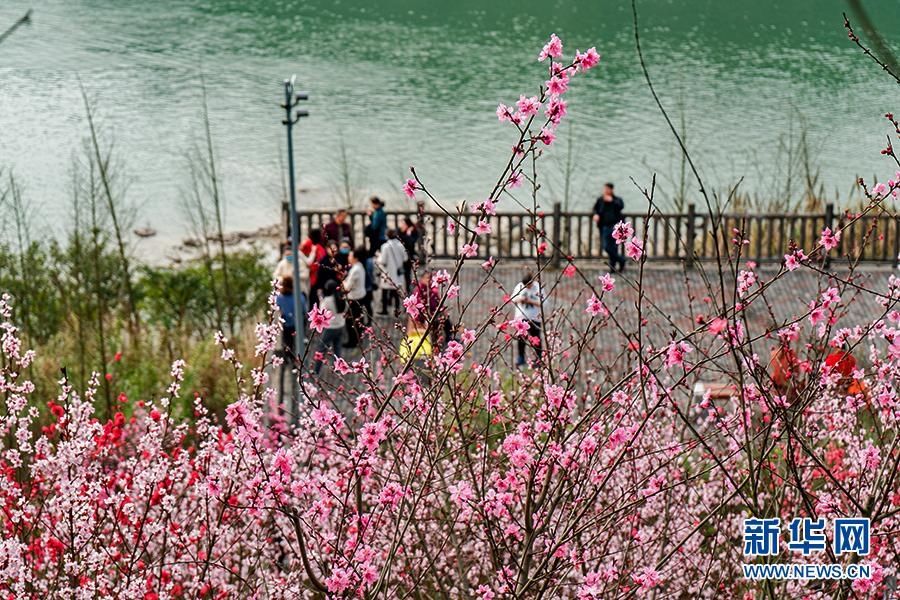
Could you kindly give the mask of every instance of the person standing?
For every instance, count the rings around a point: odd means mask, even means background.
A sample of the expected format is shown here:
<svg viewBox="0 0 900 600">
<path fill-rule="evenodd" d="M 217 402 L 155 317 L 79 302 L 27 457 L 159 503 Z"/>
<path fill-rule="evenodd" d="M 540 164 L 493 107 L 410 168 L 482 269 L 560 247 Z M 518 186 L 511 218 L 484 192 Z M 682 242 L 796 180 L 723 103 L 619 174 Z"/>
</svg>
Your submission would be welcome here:
<svg viewBox="0 0 900 600">
<path fill-rule="evenodd" d="M 517 350 L 516 367 L 520 368 L 526 364 L 525 353 L 527 345 L 531 345 L 534 349 L 538 362 L 541 357 L 542 348 L 541 341 L 542 306 L 545 299 L 539 281 L 528 271 L 514 289 L 509 299 L 514 304 L 516 317 L 526 322 L 528 326 L 527 336 L 519 336 L 517 343 Z"/>
<path fill-rule="evenodd" d="M 283 361 L 280 368 L 279 381 L 279 405 L 282 401 L 284 394 L 285 375 L 297 360 L 295 354 L 296 318 L 293 291 L 293 277 L 286 276 L 281 279 L 279 286 L 279 292 L 276 297 L 276 305 L 281 315 L 282 323 L 282 334 L 281 347 L 276 353 Z M 305 300 L 301 295 L 301 310 L 305 313 L 308 307 Z"/>
<path fill-rule="evenodd" d="M 343 271 L 337 259 L 339 251 L 335 243 L 329 243 L 327 247 L 323 258 L 318 263 L 316 279 L 316 283 L 311 292 L 311 302 L 316 306 L 320 300 L 321 292 L 329 280 L 334 280 L 340 282 Z"/>
<path fill-rule="evenodd" d="M 407 294 L 411 291 L 413 282 L 412 277 L 412 271 L 413 261 L 419 259 L 417 252 L 417 245 L 420 238 L 420 234 L 414 222 L 409 217 L 405 217 L 398 236 L 406 251 L 407 255 L 407 259 L 404 263 L 404 275 L 406 280 Z"/>
<path fill-rule="evenodd" d="M 326 242 L 333 241 L 341 247 L 345 242 L 352 247 L 353 239 L 351 225 L 348 221 L 348 211 L 345 209 L 338 209 L 329 223 L 324 226 L 324 234 Z"/>
<path fill-rule="evenodd" d="M 366 227 L 366 234 L 368 241 L 370 254 L 374 254 L 386 240 L 387 222 L 386 213 L 384 209 L 384 202 L 375 195 L 370 200 L 370 208 L 368 212 L 370 218 L 370 222 Z"/>
<path fill-rule="evenodd" d="M 407 286 L 404 269 L 404 265 L 408 258 L 407 253 L 395 230 L 391 229 L 387 233 L 387 241 L 382 245 L 378 255 L 377 263 L 381 274 L 382 302 L 380 314 L 387 315 L 390 303 L 394 305 L 395 314 L 399 314 L 400 304 L 400 291 L 405 293 Z"/>
<path fill-rule="evenodd" d="M 335 256 L 336 261 L 343 271 L 348 265 L 349 255 L 352 249 L 349 241 L 345 241 L 340 243 L 337 254 Z"/>
<path fill-rule="evenodd" d="M 374 291 L 377 287 L 375 272 L 375 260 L 363 246 L 358 246 L 355 251 L 357 260 L 363 265 L 365 274 L 365 287 L 366 293 L 363 299 L 362 304 L 364 308 L 364 320 L 366 324 L 370 323 L 373 313 L 373 305 Z"/>
<path fill-rule="evenodd" d="M 306 262 L 309 273 L 309 303 L 314 306 L 318 301 L 318 290 L 323 286 L 319 281 L 318 271 L 320 263 L 327 257 L 327 251 L 323 244 L 322 233 L 320 229 L 316 228 L 309 231 L 309 239 L 306 239 L 298 250 L 302 257 Z"/>
<path fill-rule="evenodd" d="M 283 356 L 292 357 L 294 348 L 294 338 L 296 330 L 295 311 L 293 296 L 293 280 L 291 276 L 286 276 L 280 281 L 279 292 L 276 297 L 276 304 L 281 316 L 283 324 L 282 329 L 282 345 L 281 352 Z"/>
<path fill-rule="evenodd" d="M 349 262 L 350 268 L 341 285 L 342 290 L 345 294 L 348 302 L 348 316 L 347 321 L 348 339 L 345 348 L 355 348 L 360 344 L 361 331 L 366 327 L 365 312 L 363 303 L 366 295 L 365 276 L 365 268 L 362 260 L 365 256 L 365 248 L 360 248 L 350 253 Z"/>
<path fill-rule="evenodd" d="M 594 214 L 593 219 L 600 229 L 602 245 L 608 256 L 610 272 L 625 271 L 625 260 L 618 251 L 618 245 L 613 237 L 614 226 L 623 219 L 624 200 L 614 194 L 614 187 L 612 183 L 606 183 L 602 194 L 596 201 L 593 210 Z"/>
<path fill-rule="evenodd" d="M 346 303 L 339 289 L 338 282 L 331 280 L 326 283 L 322 293 L 321 307 L 332 313 L 333 317 L 327 328 L 324 329 L 320 338 L 316 354 L 322 357 L 316 357 L 314 368 L 315 373 L 319 374 L 324 361 L 324 353 L 330 349 L 334 357 L 339 358 L 341 354 L 341 344 L 346 324 L 344 313 L 346 309 Z"/>
</svg>

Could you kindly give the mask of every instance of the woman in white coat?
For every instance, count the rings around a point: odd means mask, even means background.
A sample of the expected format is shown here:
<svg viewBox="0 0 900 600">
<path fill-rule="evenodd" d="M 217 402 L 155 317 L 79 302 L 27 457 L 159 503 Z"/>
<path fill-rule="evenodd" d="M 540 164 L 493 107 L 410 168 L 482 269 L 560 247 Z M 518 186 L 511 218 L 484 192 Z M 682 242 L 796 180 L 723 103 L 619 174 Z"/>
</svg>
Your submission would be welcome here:
<svg viewBox="0 0 900 600">
<path fill-rule="evenodd" d="M 408 259 L 407 251 L 397 236 L 397 232 L 392 229 L 387 232 L 387 241 L 380 247 L 376 263 L 381 277 L 382 297 L 382 306 L 379 314 L 387 315 L 389 306 L 393 301 L 395 314 L 399 314 L 400 302 L 400 290 L 406 290 L 406 282 L 404 264 Z"/>
</svg>

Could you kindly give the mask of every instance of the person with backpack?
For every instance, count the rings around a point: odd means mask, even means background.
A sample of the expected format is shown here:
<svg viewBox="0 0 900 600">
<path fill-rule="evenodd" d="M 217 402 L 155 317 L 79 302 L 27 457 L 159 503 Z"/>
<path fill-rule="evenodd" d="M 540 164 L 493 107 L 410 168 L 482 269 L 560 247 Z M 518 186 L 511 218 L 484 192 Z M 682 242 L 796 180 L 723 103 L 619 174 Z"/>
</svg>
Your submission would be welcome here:
<svg viewBox="0 0 900 600">
<path fill-rule="evenodd" d="M 624 201 L 614 194 L 614 185 L 606 182 L 602 195 L 596 200 L 593 211 L 593 219 L 600 229 L 602 246 L 608 257 L 610 272 L 624 271 L 626 262 L 623 256 L 618 252 L 618 245 L 613 236 L 614 226 L 623 220 Z"/>
</svg>

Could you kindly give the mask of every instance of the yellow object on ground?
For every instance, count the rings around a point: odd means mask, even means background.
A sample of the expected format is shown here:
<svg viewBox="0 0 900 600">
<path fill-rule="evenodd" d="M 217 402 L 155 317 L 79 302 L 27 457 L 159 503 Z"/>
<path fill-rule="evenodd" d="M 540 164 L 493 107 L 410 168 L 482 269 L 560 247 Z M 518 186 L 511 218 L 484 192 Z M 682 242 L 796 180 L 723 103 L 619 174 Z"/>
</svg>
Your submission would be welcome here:
<svg viewBox="0 0 900 600">
<path fill-rule="evenodd" d="M 433 352 L 433 348 L 428 336 L 426 333 L 414 332 L 410 332 L 400 345 L 399 352 L 400 359 L 407 362 L 411 357 L 415 360 L 423 360 L 431 356 Z"/>
</svg>

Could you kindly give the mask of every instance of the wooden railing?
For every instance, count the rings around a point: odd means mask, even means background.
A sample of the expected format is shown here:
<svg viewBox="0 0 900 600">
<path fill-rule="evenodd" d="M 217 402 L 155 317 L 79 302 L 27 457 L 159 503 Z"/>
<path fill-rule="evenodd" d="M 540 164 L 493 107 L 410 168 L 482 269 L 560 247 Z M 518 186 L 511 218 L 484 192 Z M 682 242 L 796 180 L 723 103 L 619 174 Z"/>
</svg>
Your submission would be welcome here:
<svg viewBox="0 0 900 600">
<path fill-rule="evenodd" d="M 590 212 L 563 212 L 558 202 L 551 211 L 534 217 L 524 213 L 498 213 L 490 218 L 493 233 L 479 236 L 478 257 L 524 259 L 534 257 L 533 244 L 540 243 L 536 234 L 542 232 L 548 244 L 547 254 L 560 263 L 566 256 L 578 260 L 603 258 L 603 254 L 599 231 Z M 792 214 L 750 214 L 730 213 L 720 215 L 719 254 L 723 256 L 733 252 L 732 241 L 735 228 L 751 241 L 742 251 L 742 258 L 759 262 L 781 262 L 791 240 L 807 252 L 815 246 L 824 226 L 839 227 L 851 222 L 835 212 L 830 203 L 822 213 Z M 684 213 L 624 214 L 645 243 L 645 253 L 649 261 L 715 260 L 717 253 L 713 236 L 714 222 L 712 215 L 695 211 L 694 204 Z M 889 215 L 870 215 L 852 222 L 843 232 L 840 246 L 830 254 L 834 257 L 849 255 L 862 261 L 897 264 L 900 253 L 900 219 Z M 458 256 L 468 237 L 465 228 L 475 229 L 479 217 L 471 213 L 454 216 L 461 225 L 451 234 L 446 227 L 450 217 L 441 211 L 423 211 L 388 212 L 388 228 L 398 228 L 404 218 L 411 218 L 425 234 L 428 254 L 435 258 L 452 258 Z M 298 212 L 301 233 L 305 235 L 310 229 L 323 226 L 333 218 L 330 211 L 302 211 Z M 363 212 L 353 211 L 348 215 L 356 244 L 363 243 L 368 216 Z M 289 233 L 287 205 L 283 207 L 284 232 Z"/>
</svg>

